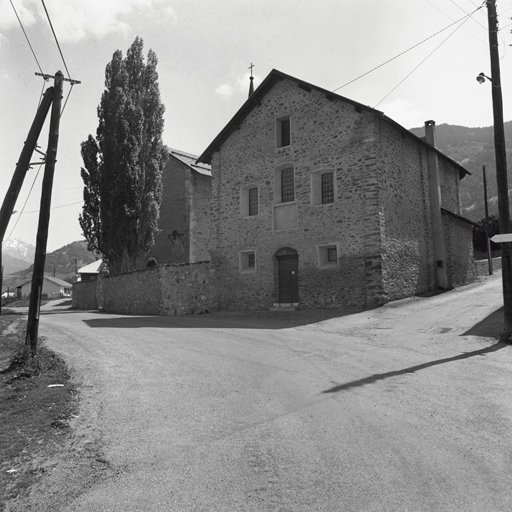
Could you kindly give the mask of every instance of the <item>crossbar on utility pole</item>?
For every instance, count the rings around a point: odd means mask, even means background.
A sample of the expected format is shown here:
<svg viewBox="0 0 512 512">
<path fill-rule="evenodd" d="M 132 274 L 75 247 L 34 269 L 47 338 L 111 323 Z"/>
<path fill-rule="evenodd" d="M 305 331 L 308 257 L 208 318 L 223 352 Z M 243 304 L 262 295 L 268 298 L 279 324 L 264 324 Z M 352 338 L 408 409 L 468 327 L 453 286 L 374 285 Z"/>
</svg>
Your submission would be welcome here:
<svg viewBox="0 0 512 512">
<path fill-rule="evenodd" d="M 29 311 L 27 323 L 26 344 L 33 357 L 37 350 L 40 303 L 44 276 L 44 272 L 51 205 L 51 198 L 59 134 L 59 129 L 63 91 L 63 73 L 59 70 L 55 76 L 52 111 L 50 122 L 48 145 L 42 189 L 39 220 L 36 243 L 36 247 L 29 305 Z"/>
<path fill-rule="evenodd" d="M 35 149 L 41 130 L 46 118 L 51 104 L 53 100 L 53 87 L 49 87 L 46 91 L 37 111 L 18 161 L 8 190 L 3 201 L 0 211 L 0 268 L 2 268 L 2 246 L 5 234 L 28 169 L 30 164 L 30 160 Z M 1 280 L 3 284 L 3 274 Z"/>
<path fill-rule="evenodd" d="M 487 0 L 490 55 L 491 67 L 492 100 L 493 104 L 495 151 L 497 183 L 498 206 L 500 226 L 500 233 L 505 234 L 511 232 L 510 211 L 509 205 L 505 137 L 504 131 L 503 108 L 499 56 L 498 49 L 498 27 L 496 7 L 496 0 Z M 504 329 L 501 336 L 503 340 L 508 341 L 512 334 L 512 246 L 510 242 L 501 243 L 503 296 L 504 300 Z"/>
</svg>

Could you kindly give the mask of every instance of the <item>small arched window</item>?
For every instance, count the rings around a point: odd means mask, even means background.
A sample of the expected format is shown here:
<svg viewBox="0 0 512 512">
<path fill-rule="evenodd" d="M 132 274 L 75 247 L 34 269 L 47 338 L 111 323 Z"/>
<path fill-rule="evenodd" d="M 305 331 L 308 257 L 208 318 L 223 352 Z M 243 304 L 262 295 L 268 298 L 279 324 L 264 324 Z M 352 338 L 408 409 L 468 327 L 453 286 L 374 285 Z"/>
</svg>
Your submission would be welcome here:
<svg viewBox="0 0 512 512">
<path fill-rule="evenodd" d="M 146 261 L 146 268 L 150 268 L 158 266 L 157 260 L 155 258 L 151 257 Z"/>
</svg>

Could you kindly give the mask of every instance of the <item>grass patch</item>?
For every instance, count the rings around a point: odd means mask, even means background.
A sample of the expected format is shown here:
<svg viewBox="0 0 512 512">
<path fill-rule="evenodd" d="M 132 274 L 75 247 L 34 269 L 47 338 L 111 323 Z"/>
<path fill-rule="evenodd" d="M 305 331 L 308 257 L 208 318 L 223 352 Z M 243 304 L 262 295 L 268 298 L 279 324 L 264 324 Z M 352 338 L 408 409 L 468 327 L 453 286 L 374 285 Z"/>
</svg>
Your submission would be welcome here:
<svg viewBox="0 0 512 512">
<path fill-rule="evenodd" d="M 43 342 L 39 342 L 37 355 L 34 359 L 27 356 L 24 343 L 26 324 L 26 316 L 2 315 L 0 319 L 0 414 L 2 426 L 0 430 L 0 503 L 26 494 L 31 486 L 50 469 L 43 462 L 59 450 L 64 444 L 70 430 L 69 420 L 79 406 L 76 397 L 77 391 L 70 378 L 65 362 L 57 355 L 45 347 Z"/>
</svg>

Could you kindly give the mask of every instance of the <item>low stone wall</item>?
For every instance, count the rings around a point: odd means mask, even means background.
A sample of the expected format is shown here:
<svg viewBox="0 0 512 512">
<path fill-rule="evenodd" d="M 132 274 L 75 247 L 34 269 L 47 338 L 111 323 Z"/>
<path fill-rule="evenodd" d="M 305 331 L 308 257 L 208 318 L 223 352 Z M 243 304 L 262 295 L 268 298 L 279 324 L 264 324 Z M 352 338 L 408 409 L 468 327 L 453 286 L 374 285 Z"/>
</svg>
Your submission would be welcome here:
<svg viewBox="0 0 512 512">
<path fill-rule="evenodd" d="M 97 292 L 97 279 L 92 281 L 84 282 L 78 282 L 73 284 L 72 303 L 72 309 L 93 310 L 98 309 Z"/>
<path fill-rule="evenodd" d="M 458 287 L 475 281 L 475 264 L 473 256 L 473 241 L 472 237 L 473 229 L 472 225 L 457 217 L 443 212 L 443 220 L 446 240 L 448 285 L 451 287 Z"/>
<path fill-rule="evenodd" d="M 477 276 L 489 275 L 488 260 L 488 259 L 475 261 L 475 272 Z M 501 257 L 492 258 L 493 271 L 501 270 L 502 266 Z"/>
<path fill-rule="evenodd" d="M 73 307 L 77 309 L 97 309 L 99 305 L 106 312 L 125 314 L 144 315 L 179 315 L 201 313 L 216 310 L 216 298 L 214 278 L 215 272 L 208 262 L 201 263 L 169 265 L 140 270 L 108 277 L 100 278 L 100 282 L 77 283 L 74 287 L 73 294 Z"/>
</svg>

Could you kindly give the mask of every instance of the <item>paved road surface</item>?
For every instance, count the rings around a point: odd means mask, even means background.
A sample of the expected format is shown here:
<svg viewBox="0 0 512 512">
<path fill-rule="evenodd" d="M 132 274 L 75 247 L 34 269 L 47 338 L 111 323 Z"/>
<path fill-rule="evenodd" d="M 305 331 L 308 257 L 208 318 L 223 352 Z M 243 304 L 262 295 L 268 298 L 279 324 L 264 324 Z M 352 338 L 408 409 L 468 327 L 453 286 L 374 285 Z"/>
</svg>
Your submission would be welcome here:
<svg viewBox="0 0 512 512">
<path fill-rule="evenodd" d="M 132 317 L 99 313 L 50 310 L 41 318 L 40 330 L 50 347 L 63 354 L 83 386 L 81 414 L 73 423 L 81 443 L 100 442 L 107 476 L 58 510 L 93 511 L 512 511 L 512 347 L 495 343 L 501 321 L 495 313 L 501 303 L 501 277 L 496 276 L 478 284 L 433 297 L 400 301 L 375 310 L 348 315 L 302 312 L 288 313 L 224 314 L 184 317 Z"/>
</svg>

